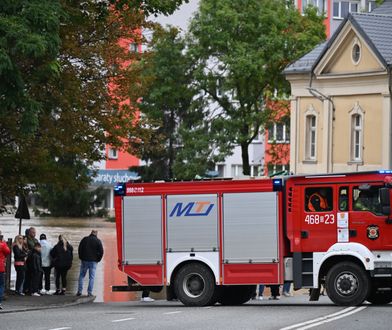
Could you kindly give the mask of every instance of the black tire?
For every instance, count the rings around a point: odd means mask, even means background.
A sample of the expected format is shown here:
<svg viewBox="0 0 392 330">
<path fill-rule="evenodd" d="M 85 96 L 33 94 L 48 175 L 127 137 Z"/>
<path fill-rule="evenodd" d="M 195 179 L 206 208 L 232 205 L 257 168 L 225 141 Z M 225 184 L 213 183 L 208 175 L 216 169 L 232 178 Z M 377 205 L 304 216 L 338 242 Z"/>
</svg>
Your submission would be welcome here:
<svg viewBox="0 0 392 330">
<path fill-rule="evenodd" d="M 375 289 L 371 291 L 371 292 L 369 295 L 366 300 L 371 303 L 375 305 L 384 305 L 389 303 L 392 302 L 392 292 L 391 290 L 385 291 Z"/>
<path fill-rule="evenodd" d="M 214 275 L 207 266 L 199 263 L 191 263 L 183 266 L 178 272 L 174 280 L 174 289 L 176 297 L 186 306 L 206 306 L 215 303 L 217 291 L 216 288 Z"/>
<path fill-rule="evenodd" d="M 341 262 L 332 267 L 327 273 L 326 282 L 327 292 L 329 297 L 336 305 L 345 306 L 356 306 L 362 304 L 367 298 L 369 294 L 371 286 L 370 280 L 368 275 L 364 269 L 358 265 L 352 262 Z"/>
<path fill-rule="evenodd" d="M 237 286 L 225 286 L 221 288 L 220 294 L 218 298 L 218 302 L 226 306 L 230 306 L 239 305 L 243 304 L 247 302 L 253 297 L 256 290 L 256 286 L 252 285 L 239 285 Z"/>
</svg>

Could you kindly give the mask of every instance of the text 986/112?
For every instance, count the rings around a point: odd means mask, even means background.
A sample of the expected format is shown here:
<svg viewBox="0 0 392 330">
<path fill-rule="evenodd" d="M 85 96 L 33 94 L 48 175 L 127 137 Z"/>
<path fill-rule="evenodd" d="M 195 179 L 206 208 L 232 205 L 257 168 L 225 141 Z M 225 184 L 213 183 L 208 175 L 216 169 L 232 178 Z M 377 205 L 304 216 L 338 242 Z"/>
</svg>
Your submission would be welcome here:
<svg viewBox="0 0 392 330">
<path fill-rule="evenodd" d="M 128 194 L 143 193 L 144 193 L 144 187 L 127 187 L 127 189 L 126 193 Z"/>
</svg>

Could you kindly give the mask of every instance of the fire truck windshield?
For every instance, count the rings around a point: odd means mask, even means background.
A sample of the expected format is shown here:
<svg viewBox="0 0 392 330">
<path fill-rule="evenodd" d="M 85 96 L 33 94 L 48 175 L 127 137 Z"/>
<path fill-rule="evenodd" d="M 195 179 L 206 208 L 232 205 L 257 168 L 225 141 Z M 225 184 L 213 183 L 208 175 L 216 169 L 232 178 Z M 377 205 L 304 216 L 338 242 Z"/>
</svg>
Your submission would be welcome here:
<svg viewBox="0 0 392 330">
<path fill-rule="evenodd" d="M 377 215 L 383 215 L 381 202 L 380 197 L 380 190 L 383 186 L 370 186 L 366 189 L 362 189 L 364 188 L 360 186 L 353 188 L 353 211 L 368 211 L 373 213 Z"/>
</svg>

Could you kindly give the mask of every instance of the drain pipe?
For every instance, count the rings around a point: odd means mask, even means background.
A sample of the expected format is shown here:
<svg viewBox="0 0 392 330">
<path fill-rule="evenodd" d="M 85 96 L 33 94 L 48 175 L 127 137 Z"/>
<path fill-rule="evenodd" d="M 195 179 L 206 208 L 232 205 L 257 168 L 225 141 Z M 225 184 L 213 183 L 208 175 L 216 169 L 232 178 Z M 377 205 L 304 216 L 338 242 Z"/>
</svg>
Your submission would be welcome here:
<svg viewBox="0 0 392 330">
<path fill-rule="evenodd" d="M 330 131 L 331 137 L 331 145 L 329 146 L 331 150 L 329 162 L 329 165 L 327 162 L 327 171 L 329 174 L 332 170 L 333 162 L 333 154 L 332 150 L 333 142 L 333 123 L 335 119 L 335 105 L 333 100 L 331 97 L 324 94 L 315 88 L 312 87 L 313 80 L 314 74 L 313 69 L 310 76 L 310 78 L 309 87 L 307 88 L 310 94 L 314 97 L 323 102 L 326 100 L 330 102 L 332 106 L 332 114 L 331 133 Z M 390 84 L 390 92 L 392 92 L 392 85 Z M 391 79 L 390 83 L 392 83 Z M 328 158 L 327 161 L 328 163 Z"/>
</svg>

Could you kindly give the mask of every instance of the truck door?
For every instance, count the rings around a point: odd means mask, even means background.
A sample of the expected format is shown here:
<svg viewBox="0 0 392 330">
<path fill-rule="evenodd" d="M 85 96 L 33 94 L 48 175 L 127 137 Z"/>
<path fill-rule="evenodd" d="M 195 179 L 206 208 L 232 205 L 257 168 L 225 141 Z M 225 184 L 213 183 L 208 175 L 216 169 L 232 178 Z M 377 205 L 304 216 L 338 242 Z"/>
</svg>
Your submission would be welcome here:
<svg viewBox="0 0 392 330">
<path fill-rule="evenodd" d="M 380 198 L 380 189 L 384 185 L 352 185 L 351 190 L 352 194 L 350 218 L 349 227 L 350 225 L 350 242 L 357 242 L 365 245 L 371 250 L 392 250 L 392 225 L 386 222 L 388 216 L 382 215 L 382 208 Z"/>
<path fill-rule="evenodd" d="M 302 252 L 319 252 L 326 251 L 330 246 L 336 242 L 337 214 L 336 209 L 337 199 L 335 186 L 330 185 L 304 186 L 302 191 L 303 201 L 303 210 L 301 222 L 301 240 Z"/>
</svg>

